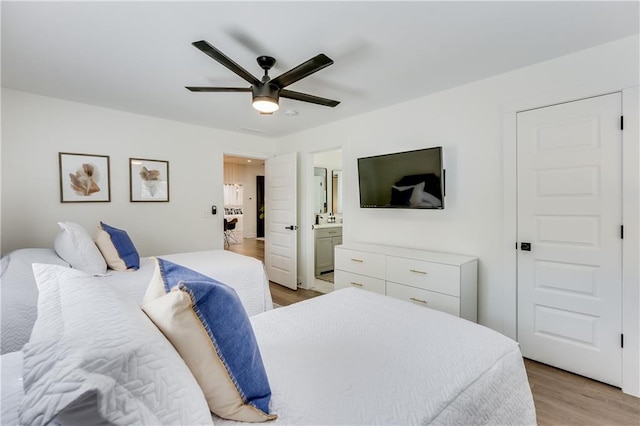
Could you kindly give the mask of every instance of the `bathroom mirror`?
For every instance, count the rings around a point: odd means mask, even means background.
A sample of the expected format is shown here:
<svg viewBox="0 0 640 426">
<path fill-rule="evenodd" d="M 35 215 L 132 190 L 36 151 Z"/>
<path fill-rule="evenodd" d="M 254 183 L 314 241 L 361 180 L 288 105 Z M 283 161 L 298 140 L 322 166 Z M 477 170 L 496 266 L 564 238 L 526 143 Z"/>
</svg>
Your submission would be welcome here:
<svg viewBox="0 0 640 426">
<path fill-rule="evenodd" d="M 327 169 L 325 168 L 314 167 L 314 180 L 315 194 L 314 213 L 327 213 Z"/>
<path fill-rule="evenodd" d="M 342 213 L 342 170 L 332 170 L 332 213 L 335 214 Z"/>
</svg>

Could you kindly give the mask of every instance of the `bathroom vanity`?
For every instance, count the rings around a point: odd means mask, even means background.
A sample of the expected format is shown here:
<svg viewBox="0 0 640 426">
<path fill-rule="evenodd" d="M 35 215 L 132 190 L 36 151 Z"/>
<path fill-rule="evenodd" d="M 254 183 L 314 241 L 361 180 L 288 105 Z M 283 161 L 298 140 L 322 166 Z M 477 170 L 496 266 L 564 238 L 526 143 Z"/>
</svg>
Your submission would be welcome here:
<svg viewBox="0 0 640 426">
<path fill-rule="evenodd" d="M 334 249 L 336 245 L 342 244 L 342 223 L 331 223 L 327 224 L 314 225 L 315 247 L 315 275 L 318 276 L 324 273 L 330 272 L 334 270 Z"/>
</svg>

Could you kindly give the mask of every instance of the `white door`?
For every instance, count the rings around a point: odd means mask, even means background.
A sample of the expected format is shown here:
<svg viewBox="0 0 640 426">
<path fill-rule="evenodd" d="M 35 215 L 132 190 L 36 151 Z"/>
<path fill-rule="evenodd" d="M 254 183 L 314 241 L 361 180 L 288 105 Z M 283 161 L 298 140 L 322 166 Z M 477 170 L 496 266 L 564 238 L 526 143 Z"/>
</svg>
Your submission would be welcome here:
<svg viewBox="0 0 640 426">
<path fill-rule="evenodd" d="M 621 95 L 617 93 L 523 112 L 517 114 L 518 186 L 518 340 L 525 357 L 617 386 L 621 386 L 621 203 Z M 530 251 L 521 246 L 530 242 Z"/>
<path fill-rule="evenodd" d="M 297 289 L 297 199 L 296 195 L 297 187 L 296 183 L 297 171 L 297 153 L 291 153 L 267 159 L 265 165 L 265 263 L 269 279 L 274 282 L 293 289 Z"/>
</svg>

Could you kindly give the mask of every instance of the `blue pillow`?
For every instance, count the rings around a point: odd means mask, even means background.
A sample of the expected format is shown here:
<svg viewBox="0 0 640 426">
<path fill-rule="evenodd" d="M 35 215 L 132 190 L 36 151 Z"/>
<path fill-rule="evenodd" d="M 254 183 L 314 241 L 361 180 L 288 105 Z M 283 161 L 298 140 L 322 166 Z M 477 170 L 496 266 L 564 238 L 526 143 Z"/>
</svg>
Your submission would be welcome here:
<svg viewBox="0 0 640 426">
<path fill-rule="evenodd" d="M 140 257 L 132 241 L 126 231 L 112 227 L 100 221 L 100 226 L 101 230 L 108 235 L 108 239 L 104 234 L 100 233 L 96 237 L 95 241 L 106 260 L 107 264 L 111 269 L 118 270 L 137 270 L 140 266 Z"/>
<path fill-rule="evenodd" d="M 259 349 L 251 324 L 244 308 L 234 289 L 209 277 L 163 259 L 156 259 L 167 294 L 147 302 L 141 307 L 174 346 L 192 372 L 203 392 L 211 411 L 222 418 L 246 422 L 260 422 L 276 419 L 275 415 L 269 413 L 271 390 Z"/>
<path fill-rule="evenodd" d="M 224 285 L 203 274 L 180 265 L 160 258 L 156 258 L 165 292 L 168 293 L 182 281 L 192 282 L 195 281 L 203 281 L 205 282 L 210 280 L 219 284 Z"/>
</svg>

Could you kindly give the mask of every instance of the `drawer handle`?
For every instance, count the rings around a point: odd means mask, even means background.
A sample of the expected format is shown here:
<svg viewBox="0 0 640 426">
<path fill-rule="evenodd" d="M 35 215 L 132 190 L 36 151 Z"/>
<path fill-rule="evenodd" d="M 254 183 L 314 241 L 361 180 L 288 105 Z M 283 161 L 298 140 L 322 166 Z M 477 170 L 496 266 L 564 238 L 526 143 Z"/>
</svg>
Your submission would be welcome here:
<svg viewBox="0 0 640 426">
<path fill-rule="evenodd" d="M 363 287 L 363 284 L 358 283 L 354 282 L 351 282 L 350 284 L 361 287 Z"/>
<path fill-rule="evenodd" d="M 421 303 L 426 304 L 427 304 L 427 301 L 426 300 L 418 299 L 414 297 L 411 297 L 410 300 Z"/>
<path fill-rule="evenodd" d="M 351 258 L 351 261 L 361 263 L 363 263 L 363 260 L 354 258 Z"/>
<path fill-rule="evenodd" d="M 335 234 L 338 232 L 328 232 L 328 234 Z"/>
<path fill-rule="evenodd" d="M 410 272 L 421 274 L 422 274 L 426 275 L 427 273 L 428 272 L 412 269 L 410 269 Z"/>
</svg>

